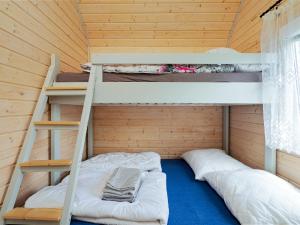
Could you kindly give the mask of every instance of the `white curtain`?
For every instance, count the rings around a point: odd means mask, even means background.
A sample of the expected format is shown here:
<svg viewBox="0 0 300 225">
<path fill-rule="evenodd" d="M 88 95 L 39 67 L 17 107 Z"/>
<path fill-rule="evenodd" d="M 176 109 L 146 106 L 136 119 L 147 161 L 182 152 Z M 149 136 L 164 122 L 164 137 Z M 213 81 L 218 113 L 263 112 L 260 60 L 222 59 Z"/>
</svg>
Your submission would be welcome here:
<svg viewBox="0 0 300 225">
<path fill-rule="evenodd" d="M 287 2 L 287 5 L 279 7 L 279 9 L 272 11 L 263 17 L 263 24 L 261 38 L 261 48 L 263 64 L 265 65 L 263 69 L 263 95 L 266 102 L 264 106 L 265 139 L 267 148 L 271 151 L 278 149 L 294 154 L 300 155 L 300 15 L 300 0 L 295 0 Z"/>
</svg>

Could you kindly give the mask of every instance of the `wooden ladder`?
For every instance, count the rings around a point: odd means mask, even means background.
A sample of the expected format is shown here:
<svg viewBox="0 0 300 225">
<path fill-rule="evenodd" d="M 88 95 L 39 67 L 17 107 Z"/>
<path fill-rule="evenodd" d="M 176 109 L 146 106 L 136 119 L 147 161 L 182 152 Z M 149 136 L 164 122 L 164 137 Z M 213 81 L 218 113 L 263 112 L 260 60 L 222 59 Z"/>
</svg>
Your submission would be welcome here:
<svg viewBox="0 0 300 225">
<path fill-rule="evenodd" d="M 26 224 L 65 225 L 70 224 L 72 207 L 74 200 L 80 166 L 84 149 L 86 133 L 92 105 L 95 83 L 95 78 L 96 68 L 91 71 L 86 87 L 78 86 L 53 86 L 56 76 L 59 72 L 59 58 L 55 55 L 51 55 L 51 63 L 39 97 L 27 132 L 7 191 L 0 214 L 0 225 L 9 224 Z M 32 172 L 40 172 L 43 171 L 51 172 L 62 171 L 71 171 L 63 208 L 59 209 L 55 208 L 38 208 L 34 209 L 22 208 L 14 208 L 18 193 L 25 173 Z M 37 133 L 39 129 L 58 130 L 65 129 L 78 130 L 74 154 L 72 160 L 40 160 L 30 161 L 30 156 Z M 80 95 L 84 96 L 84 102 L 80 121 L 42 121 L 43 114 L 47 105 L 49 96 L 78 96 Z"/>
</svg>

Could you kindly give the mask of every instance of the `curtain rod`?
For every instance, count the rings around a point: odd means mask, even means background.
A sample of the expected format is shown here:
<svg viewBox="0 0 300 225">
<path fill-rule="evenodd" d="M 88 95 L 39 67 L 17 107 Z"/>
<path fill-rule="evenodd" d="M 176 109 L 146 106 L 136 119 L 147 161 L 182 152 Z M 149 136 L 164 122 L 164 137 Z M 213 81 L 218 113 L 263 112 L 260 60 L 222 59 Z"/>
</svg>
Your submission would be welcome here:
<svg viewBox="0 0 300 225">
<path fill-rule="evenodd" d="M 277 0 L 276 2 L 265 11 L 260 15 L 260 19 L 261 18 L 266 14 L 272 10 L 276 7 L 281 3 L 282 3 L 283 0 Z"/>
</svg>

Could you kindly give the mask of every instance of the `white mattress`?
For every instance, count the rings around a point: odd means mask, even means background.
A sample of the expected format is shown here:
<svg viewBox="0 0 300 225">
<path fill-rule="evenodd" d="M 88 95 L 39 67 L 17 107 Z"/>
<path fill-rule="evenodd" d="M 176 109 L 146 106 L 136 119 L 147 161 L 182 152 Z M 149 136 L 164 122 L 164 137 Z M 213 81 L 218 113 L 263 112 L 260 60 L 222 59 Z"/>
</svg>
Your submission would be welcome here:
<svg viewBox="0 0 300 225">
<path fill-rule="evenodd" d="M 83 162 L 82 161 L 81 168 L 86 168 L 109 169 L 114 169 L 118 167 L 121 167 L 138 168 L 145 171 L 162 171 L 161 166 L 161 159 L 159 154 L 153 152 L 131 153 L 118 152 L 114 153 L 111 153 L 101 154 Z"/>
</svg>

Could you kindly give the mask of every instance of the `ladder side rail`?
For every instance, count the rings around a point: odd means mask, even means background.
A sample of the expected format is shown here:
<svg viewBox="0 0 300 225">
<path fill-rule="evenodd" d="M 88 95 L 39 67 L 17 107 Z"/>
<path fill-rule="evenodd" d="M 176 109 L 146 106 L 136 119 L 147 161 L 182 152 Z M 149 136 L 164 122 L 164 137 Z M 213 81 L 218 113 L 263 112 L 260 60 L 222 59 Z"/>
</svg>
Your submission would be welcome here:
<svg viewBox="0 0 300 225">
<path fill-rule="evenodd" d="M 51 142 L 50 146 L 51 150 L 50 155 L 51 160 L 57 160 L 61 158 L 61 154 L 60 141 L 61 132 L 58 130 L 51 130 Z M 60 104 L 51 104 L 51 121 L 60 121 L 61 117 L 61 109 Z M 59 180 L 61 173 L 55 171 L 51 171 L 50 184 L 53 185 L 57 184 Z"/>
<path fill-rule="evenodd" d="M 80 124 L 78 132 L 72 164 L 70 175 L 69 182 L 65 197 L 63 214 L 59 225 L 65 225 L 70 223 L 71 218 L 71 214 L 76 191 L 78 174 L 79 174 L 85 142 L 87 131 L 88 124 L 92 106 L 95 84 L 96 75 L 102 74 L 102 66 L 100 65 L 95 66 L 93 65 L 88 82 L 86 95 L 83 106 Z"/>
<path fill-rule="evenodd" d="M 93 109 L 92 107 L 89 120 L 88 129 L 88 139 L 87 144 L 88 142 L 87 147 L 88 149 L 87 154 L 88 158 L 91 158 L 93 156 L 94 146 L 94 136 L 93 119 Z"/>
<path fill-rule="evenodd" d="M 59 57 L 53 54 L 51 57 L 51 64 L 48 70 L 47 76 L 46 77 L 39 97 L 32 117 L 30 123 L 29 127 L 26 133 L 20 153 L 8 188 L 4 199 L 0 214 L 0 225 L 4 224 L 3 215 L 10 210 L 12 210 L 16 201 L 17 196 L 23 179 L 23 174 L 18 164 L 24 162 L 28 160 L 36 137 L 36 131 L 34 127 L 33 122 L 41 119 L 43 115 L 45 108 L 47 104 L 48 97 L 45 93 L 45 89 L 52 84 L 55 78 L 59 71 Z"/>
</svg>

